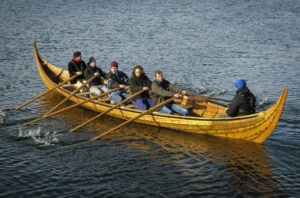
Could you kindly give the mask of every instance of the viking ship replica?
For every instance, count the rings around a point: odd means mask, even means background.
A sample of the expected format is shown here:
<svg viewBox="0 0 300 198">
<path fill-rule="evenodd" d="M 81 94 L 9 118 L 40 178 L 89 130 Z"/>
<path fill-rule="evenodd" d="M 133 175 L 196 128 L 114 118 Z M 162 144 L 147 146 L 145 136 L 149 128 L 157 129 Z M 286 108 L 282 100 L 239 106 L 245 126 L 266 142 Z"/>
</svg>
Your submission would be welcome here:
<svg viewBox="0 0 300 198">
<path fill-rule="evenodd" d="M 218 118 L 225 113 L 226 106 L 214 100 L 219 98 L 209 97 L 191 94 L 180 99 L 171 99 L 180 105 L 188 109 L 190 116 L 172 115 L 151 111 L 143 111 L 135 109 L 133 105 L 126 103 L 126 106 L 116 105 L 111 104 L 107 94 L 102 94 L 102 97 L 96 96 L 88 92 L 77 92 L 78 89 L 69 82 L 70 77 L 68 71 L 53 65 L 44 60 L 38 51 L 35 43 L 33 44 L 36 63 L 42 79 L 49 90 L 52 90 L 58 94 L 64 96 L 66 100 L 69 100 L 76 104 L 71 106 L 80 106 L 90 110 L 108 115 L 119 119 L 126 120 L 125 124 L 132 121 L 155 127 L 161 127 L 184 132 L 214 136 L 227 138 L 240 139 L 257 143 L 263 143 L 271 134 L 275 128 L 280 118 L 286 98 L 288 89 L 285 88 L 276 103 L 267 110 L 246 116 Z M 49 112 L 40 119 L 45 118 L 61 111 L 61 109 L 53 113 Z"/>
</svg>

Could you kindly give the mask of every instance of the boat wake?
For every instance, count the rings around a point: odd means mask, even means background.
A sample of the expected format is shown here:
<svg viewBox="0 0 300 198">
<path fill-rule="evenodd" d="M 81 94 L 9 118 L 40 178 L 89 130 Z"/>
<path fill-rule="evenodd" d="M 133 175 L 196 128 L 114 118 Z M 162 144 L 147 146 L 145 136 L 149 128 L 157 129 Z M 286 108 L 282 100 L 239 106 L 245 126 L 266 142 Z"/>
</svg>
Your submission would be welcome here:
<svg viewBox="0 0 300 198">
<path fill-rule="evenodd" d="M 58 135 L 59 136 L 61 135 L 56 131 L 48 131 L 44 132 L 41 127 L 36 128 L 38 129 L 29 129 L 28 131 L 24 131 L 20 128 L 19 127 L 19 132 L 17 136 L 18 139 L 32 139 L 36 145 L 47 146 L 55 145 L 59 143 Z"/>
<path fill-rule="evenodd" d="M 3 124 L 4 123 L 4 119 L 6 115 L 5 111 L 1 109 L 0 110 L 0 124 Z"/>
</svg>

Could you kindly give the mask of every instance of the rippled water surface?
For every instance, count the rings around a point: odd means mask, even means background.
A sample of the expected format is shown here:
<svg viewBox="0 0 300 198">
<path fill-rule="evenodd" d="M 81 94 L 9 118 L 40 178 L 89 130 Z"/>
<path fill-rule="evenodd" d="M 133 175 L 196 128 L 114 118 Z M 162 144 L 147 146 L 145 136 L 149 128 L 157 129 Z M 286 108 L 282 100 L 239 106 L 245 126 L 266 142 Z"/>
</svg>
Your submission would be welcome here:
<svg viewBox="0 0 300 198">
<path fill-rule="evenodd" d="M 140 0 L 117 1 L 103 0 L 55 0 L 51 1 L 41 0 L 0 0 L 0 53 L 0 197 L 245 197 L 263 196 L 268 197 L 297 197 L 300 193 L 300 151 L 300 121 L 299 117 L 300 111 L 300 71 L 300 0 L 268 0 L 264 1 L 228 0 L 199 1 L 187 0 L 156 0 L 152 1 Z M 52 93 L 18 111 L 5 111 L 5 109 L 14 108 L 46 90 L 35 63 L 32 44 L 35 40 L 40 53 L 48 62 L 66 69 L 74 51 L 81 51 L 86 62 L 91 55 L 96 58 L 98 66 L 107 72 L 110 61 L 117 60 L 121 69 L 129 75 L 134 65 L 141 64 L 148 75 L 152 80 L 155 69 L 161 69 L 167 79 L 187 90 L 204 95 L 231 98 L 235 95 L 234 82 L 240 78 L 246 78 L 249 87 L 258 99 L 258 111 L 265 110 L 276 102 L 284 87 L 288 87 L 289 91 L 283 113 L 277 127 L 267 141 L 262 145 L 183 133 L 136 124 L 130 124 L 98 141 L 61 150 L 56 149 L 91 138 L 123 121 L 108 117 L 104 117 L 74 133 L 65 134 L 70 129 L 96 115 L 95 113 L 81 108 L 76 108 L 25 127 L 20 124 L 43 115 L 63 98 Z M 64 103 L 64 108 L 72 103 Z"/>
</svg>

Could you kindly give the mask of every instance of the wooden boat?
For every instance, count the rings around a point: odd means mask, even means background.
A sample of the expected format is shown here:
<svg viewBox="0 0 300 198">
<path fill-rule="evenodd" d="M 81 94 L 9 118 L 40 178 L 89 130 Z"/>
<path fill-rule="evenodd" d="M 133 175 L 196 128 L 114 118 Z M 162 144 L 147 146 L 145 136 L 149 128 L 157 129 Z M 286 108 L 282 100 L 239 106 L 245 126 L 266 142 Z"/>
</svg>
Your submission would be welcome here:
<svg viewBox="0 0 300 198">
<path fill-rule="evenodd" d="M 250 115 L 245 116 L 222 118 L 217 118 L 221 115 L 225 115 L 225 107 L 211 102 L 203 101 L 189 97 L 185 97 L 181 100 L 176 102 L 189 109 L 191 116 L 172 115 L 155 112 L 146 115 L 134 121 L 136 122 L 144 124 L 192 133 L 201 134 L 227 138 L 241 139 L 258 143 L 263 143 L 271 134 L 275 128 L 280 118 L 284 105 L 288 89 L 285 88 L 277 102 L 271 107 L 265 111 Z M 68 71 L 53 65 L 44 60 L 40 55 L 34 42 L 34 51 L 36 61 L 41 77 L 48 89 L 52 88 L 69 77 Z M 121 119 L 127 120 L 137 116 L 143 111 L 135 109 L 130 106 L 122 107 L 110 111 L 107 115 Z M 87 109 L 98 112 L 102 112 L 114 106 L 108 102 L 110 100 L 94 100 L 82 104 L 81 106 Z M 55 89 L 55 91 L 65 97 L 68 97 L 74 88 L 70 83 L 59 88 Z M 81 102 L 89 98 L 91 94 L 80 93 L 70 97 L 70 100 L 75 103 Z"/>
</svg>

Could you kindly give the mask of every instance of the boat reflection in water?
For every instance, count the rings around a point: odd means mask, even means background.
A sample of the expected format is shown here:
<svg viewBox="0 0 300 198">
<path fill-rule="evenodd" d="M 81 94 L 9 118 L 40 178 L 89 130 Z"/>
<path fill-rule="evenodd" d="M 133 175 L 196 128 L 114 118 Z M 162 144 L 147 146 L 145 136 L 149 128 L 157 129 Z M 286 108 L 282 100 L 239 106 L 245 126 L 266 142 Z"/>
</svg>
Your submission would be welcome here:
<svg viewBox="0 0 300 198">
<path fill-rule="evenodd" d="M 278 182 L 273 177 L 270 158 L 266 155 L 264 146 L 260 144 L 252 143 L 240 140 L 233 140 L 180 132 L 167 129 L 149 126 L 135 123 L 132 123 L 103 137 L 100 141 L 111 141 L 111 145 L 118 144 L 129 145 L 134 152 L 139 152 L 149 154 L 157 160 L 157 166 L 162 166 L 168 164 L 174 166 L 173 170 L 168 170 L 172 174 L 177 174 L 179 178 L 183 177 L 186 182 L 181 185 L 191 185 L 195 188 L 211 188 L 212 191 L 225 189 L 230 190 L 237 194 L 245 194 L 253 196 L 260 195 L 281 195 Z M 53 116 L 56 119 L 46 120 L 47 124 L 63 126 L 69 129 L 92 118 L 97 113 L 81 108 L 75 108 Z M 97 135 L 125 121 L 106 116 L 103 116 L 75 133 L 81 133 L 86 140 Z M 62 97 L 48 95 L 39 101 L 41 114 L 45 113 L 59 101 Z M 70 139 L 69 145 L 80 140 Z M 97 142 L 87 143 L 96 146 L 102 143 Z M 67 103 L 60 108 L 66 107 L 72 103 Z"/>
</svg>

